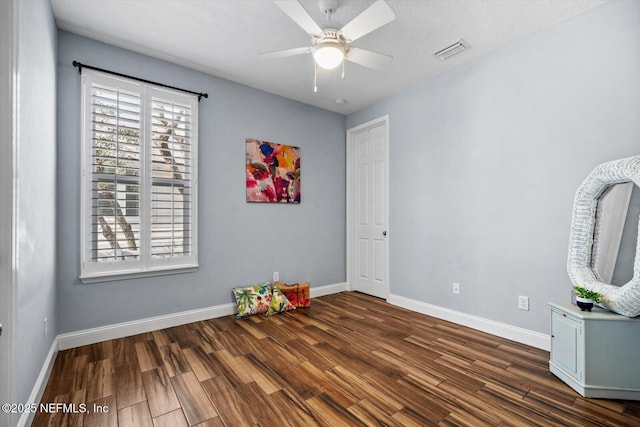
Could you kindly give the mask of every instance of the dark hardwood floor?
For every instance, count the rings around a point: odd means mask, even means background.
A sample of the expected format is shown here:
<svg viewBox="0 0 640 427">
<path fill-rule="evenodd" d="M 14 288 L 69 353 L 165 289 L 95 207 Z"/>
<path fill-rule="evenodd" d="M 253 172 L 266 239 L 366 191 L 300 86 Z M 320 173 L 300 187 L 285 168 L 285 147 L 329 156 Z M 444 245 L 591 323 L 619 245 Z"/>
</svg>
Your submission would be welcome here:
<svg viewBox="0 0 640 427">
<path fill-rule="evenodd" d="M 445 426 L 529 425 L 552 426 L 640 426 L 640 402 L 584 399 L 548 371 L 550 353 L 390 305 L 382 300 L 350 291 L 313 299 L 310 307 L 266 318 L 261 315 L 239 320 L 229 316 L 62 351 L 58 354 L 42 402 L 68 404 L 66 409 L 53 414 L 37 413 L 33 426 L 356 426 L 360 425 Z M 75 403 L 76 413 L 69 413 L 70 403 Z"/>
</svg>

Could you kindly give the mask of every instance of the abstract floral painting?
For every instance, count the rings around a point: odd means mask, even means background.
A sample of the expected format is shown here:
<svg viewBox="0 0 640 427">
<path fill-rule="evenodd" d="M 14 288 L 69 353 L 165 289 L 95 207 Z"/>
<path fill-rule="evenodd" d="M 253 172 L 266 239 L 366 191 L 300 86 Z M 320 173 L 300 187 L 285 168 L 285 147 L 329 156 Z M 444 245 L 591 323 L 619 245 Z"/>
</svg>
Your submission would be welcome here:
<svg viewBox="0 0 640 427">
<path fill-rule="evenodd" d="M 300 175 L 300 149 L 297 147 L 252 139 L 246 139 L 246 202 L 287 203 L 300 203 L 301 198 Z"/>
</svg>

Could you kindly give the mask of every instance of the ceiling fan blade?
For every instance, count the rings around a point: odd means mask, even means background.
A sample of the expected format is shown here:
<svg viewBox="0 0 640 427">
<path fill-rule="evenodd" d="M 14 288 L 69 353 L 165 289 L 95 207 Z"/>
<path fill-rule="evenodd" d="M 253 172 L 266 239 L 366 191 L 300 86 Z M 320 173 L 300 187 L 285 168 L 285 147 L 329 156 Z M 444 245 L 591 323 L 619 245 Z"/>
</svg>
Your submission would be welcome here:
<svg viewBox="0 0 640 427">
<path fill-rule="evenodd" d="M 384 0 L 378 0 L 371 6 L 344 26 L 341 30 L 343 37 L 348 41 L 353 41 L 375 30 L 396 19 L 394 12 Z"/>
<path fill-rule="evenodd" d="M 298 1 L 288 0 L 277 0 L 273 2 L 297 24 L 306 32 L 310 35 L 318 37 L 322 36 L 323 33 L 320 27 Z"/>
<path fill-rule="evenodd" d="M 394 57 L 387 55 L 359 48 L 351 47 L 347 53 L 345 59 L 352 62 L 362 65 L 369 68 L 380 70 L 386 67 Z"/>
<path fill-rule="evenodd" d="M 283 58 L 298 55 L 304 54 L 311 53 L 311 46 L 306 46 L 308 47 L 303 47 L 281 50 L 266 52 L 259 53 L 260 57 L 273 58 Z"/>
</svg>

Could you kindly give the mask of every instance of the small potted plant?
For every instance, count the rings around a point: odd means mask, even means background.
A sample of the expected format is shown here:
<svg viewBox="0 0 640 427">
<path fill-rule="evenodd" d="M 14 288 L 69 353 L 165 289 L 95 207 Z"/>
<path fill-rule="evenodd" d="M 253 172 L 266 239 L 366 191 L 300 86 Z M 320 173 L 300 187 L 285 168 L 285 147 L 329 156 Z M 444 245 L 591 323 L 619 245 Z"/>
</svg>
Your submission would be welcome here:
<svg viewBox="0 0 640 427">
<path fill-rule="evenodd" d="M 594 303 L 600 303 L 602 299 L 601 293 L 594 291 L 588 290 L 576 284 L 573 289 L 575 289 L 577 306 L 579 307 L 581 311 L 585 311 L 585 310 L 590 312 L 593 307 Z"/>
</svg>

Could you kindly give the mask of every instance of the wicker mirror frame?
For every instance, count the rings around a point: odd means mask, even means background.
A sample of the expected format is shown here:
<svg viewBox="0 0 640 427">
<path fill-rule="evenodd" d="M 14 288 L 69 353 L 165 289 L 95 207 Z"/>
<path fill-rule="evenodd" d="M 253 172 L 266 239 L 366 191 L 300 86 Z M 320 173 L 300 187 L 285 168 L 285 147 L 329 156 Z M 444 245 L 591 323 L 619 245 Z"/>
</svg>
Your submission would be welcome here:
<svg viewBox="0 0 640 427">
<path fill-rule="evenodd" d="M 640 187 L 640 156 L 635 156 L 605 163 L 595 168 L 584 181 L 577 191 L 574 202 L 569 243 L 569 249 L 567 269 L 572 285 L 578 285 L 589 290 L 600 292 L 602 296 L 601 306 L 612 311 L 628 317 L 635 317 L 640 315 L 640 228 L 636 250 L 632 279 L 621 287 L 602 282 L 599 276 L 594 270 L 592 264 L 592 256 L 594 248 L 594 235 L 596 224 L 596 215 L 599 197 L 611 185 L 627 182 L 633 182 Z"/>
</svg>

